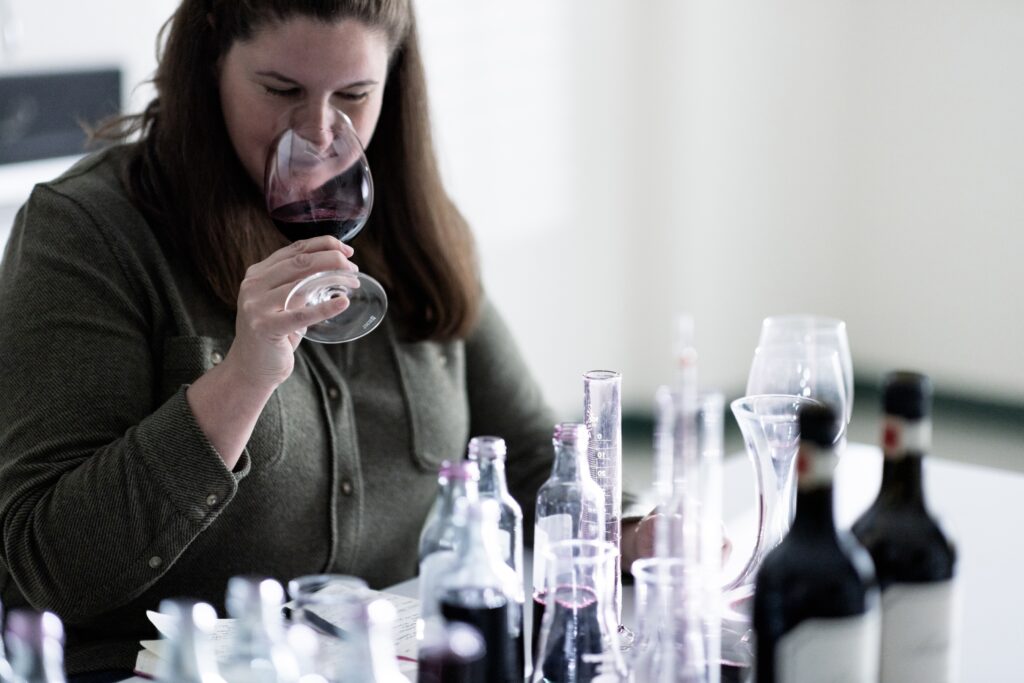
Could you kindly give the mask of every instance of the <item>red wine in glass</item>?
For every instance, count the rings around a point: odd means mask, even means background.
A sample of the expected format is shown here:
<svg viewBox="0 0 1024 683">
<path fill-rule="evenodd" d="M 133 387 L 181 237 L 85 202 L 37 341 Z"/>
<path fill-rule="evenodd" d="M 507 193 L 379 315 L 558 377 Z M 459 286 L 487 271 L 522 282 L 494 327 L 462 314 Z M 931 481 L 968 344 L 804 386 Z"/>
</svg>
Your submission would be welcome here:
<svg viewBox="0 0 1024 683">
<path fill-rule="evenodd" d="M 292 242 L 324 235 L 331 235 L 342 241 L 346 241 L 359 230 L 366 219 L 366 215 L 361 208 L 336 200 L 329 200 L 313 206 L 307 201 L 298 201 L 280 206 L 271 212 L 271 217 L 278 229 Z"/>
</svg>

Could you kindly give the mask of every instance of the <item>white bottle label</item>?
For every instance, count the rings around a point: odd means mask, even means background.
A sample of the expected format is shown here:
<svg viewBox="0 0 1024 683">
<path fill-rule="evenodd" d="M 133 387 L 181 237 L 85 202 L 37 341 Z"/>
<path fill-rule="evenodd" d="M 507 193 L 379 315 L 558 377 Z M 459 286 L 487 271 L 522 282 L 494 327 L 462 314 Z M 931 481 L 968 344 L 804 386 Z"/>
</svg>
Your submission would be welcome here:
<svg viewBox="0 0 1024 683">
<path fill-rule="evenodd" d="M 437 593 L 441 580 L 455 558 L 455 552 L 451 550 L 437 550 L 421 560 L 419 578 L 421 617 L 427 619 L 440 613 L 440 607 Z"/>
<path fill-rule="evenodd" d="M 892 415 L 885 415 L 882 421 L 882 446 L 885 457 L 891 459 L 903 459 L 908 452 L 925 453 L 930 450 L 932 431 L 930 419 L 926 418 L 911 420 Z"/>
<path fill-rule="evenodd" d="M 882 593 L 881 683 L 947 683 L 955 680 L 956 664 L 956 626 L 958 621 L 956 617 L 956 580 L 925 584 L 893 584 Z"/>
<path fill-rule="evenodd" d="M 809 619 L 782 637 L 776 647 L 776 680 L 780 683 L 876 683 L 878 679 L 878 665 L 881 617 L 879 608 L 875 607 L 863 615 L 830 619 Z"/>
<path fill-rule="evenodd" d="M 569 540 L 572 536 L 572 517 L 567 514 L 556 514 L 538 519 L 535 526 L 534 543 L 533 583 L 534 589 L 542 589 L 545 585 L 545 559 L 548 546 L 553 543 L 563 540 Z"/>
</svg>

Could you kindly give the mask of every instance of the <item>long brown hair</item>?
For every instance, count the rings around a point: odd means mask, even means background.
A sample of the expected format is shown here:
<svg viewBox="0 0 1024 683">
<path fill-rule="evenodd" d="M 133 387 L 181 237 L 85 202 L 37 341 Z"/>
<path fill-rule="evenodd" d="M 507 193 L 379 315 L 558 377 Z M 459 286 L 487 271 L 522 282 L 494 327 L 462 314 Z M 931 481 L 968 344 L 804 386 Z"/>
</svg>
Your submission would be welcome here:
<svg viewBox="0 0 1024 683">
<path fill-rule="evenodd" d="M 219 99 L 216 65 L 236 41 L 249 39 L 263 26 L 302 15 L 328 23 L 352 18 L 386 33 L 393 48 L 381 114 L 367 156 L 375 179 L 377 201 L 368 223 L 355 244 L 361 269 L 379 279 L 389 294 L 389 315 L 398 322 L 403 336 L 410 340 L 461 338 L 475 322 L 481 298 L 473 240 L 468 226 L 444 190 L 434 152 L 428 114 L 426 86 L 411 0 L 184 0 L 161 31 L 162 46 L 154 82 L 158 94 L 141 114 L 119 117 L 97 129 L 96 137 L 123 140 L 141 134 L 131 151 L 124 179 L 134 201 L 174 246 L 186 254 L 217 297 L 233 308 L 246 269 L 286 243 L 266 214 L 259 190 L 246 174 L 229 140 Z"/>
</svg>

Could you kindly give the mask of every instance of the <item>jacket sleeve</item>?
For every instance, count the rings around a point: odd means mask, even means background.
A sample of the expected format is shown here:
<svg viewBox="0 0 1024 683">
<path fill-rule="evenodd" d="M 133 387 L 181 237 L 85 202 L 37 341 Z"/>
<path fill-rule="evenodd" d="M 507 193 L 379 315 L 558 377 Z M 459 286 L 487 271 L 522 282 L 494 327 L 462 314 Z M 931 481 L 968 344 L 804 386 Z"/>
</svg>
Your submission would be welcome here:
<svg viewBox="0 0 1024 683">
<path fill-rule="evenodd" d="M 506 325 L 492 305 L 485 299 L 478 324 L 466 343 L 466 377 L 469 398 L 471 435 L 492 435 L 504 438 L 508 446 L 507 474 L 510 491 L 522 508 L 524 515 L 524 534 L 527 543 L 532 543 L 536 493 L 550 474 L 553 461 L 552 432 L 556 418 L 545 402 L 540 389 L 526 365 Z"/>
<path fill-rule="evenodd" d="M 158 391 L 161 341 L 155 338 L 153 308 L 159 297 L 123 243 L 118 245 L 97 218 L 74 199 L 41 185 L 18 214 L 0 271 L 0 564 L 33 607 L 53 610 L 71 624 L 126 603 L 152 585 L 231 500 L 248 466 L 247 455 L 231 473 L 206 439 L 187 404 L 184 386 L 164 400 Z"/>
</svg>

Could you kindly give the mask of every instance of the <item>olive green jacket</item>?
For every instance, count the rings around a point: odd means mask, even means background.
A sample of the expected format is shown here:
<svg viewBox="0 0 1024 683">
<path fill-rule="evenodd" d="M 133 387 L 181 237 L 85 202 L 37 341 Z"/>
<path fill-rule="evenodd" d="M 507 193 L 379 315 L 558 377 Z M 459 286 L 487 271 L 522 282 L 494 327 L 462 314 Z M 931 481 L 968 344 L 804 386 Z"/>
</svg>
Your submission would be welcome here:
<svg viewBox="0 0 1024 683">
<path fill-rule="evenodd" d="M 156 637 L 143 614 L 168 596 L 206 599 L 221 609 L 227 578 L 240 574 L 267 574 L 283 581 L 306 573 L 333 572 L 363 576 L 374 588 L 390 585 L 416 574 L 418 535 L 436 491 L 436 470 L 443 459 L 461 458 L 470 435 L 495 434 L 509 441 L 509 486 L 527 514 L 526 528 L 531 530 L 534 494 L 550 471 L 552 417 L 500 318 L 488 303 L 465 341 L 401 343 L 388 321 L 366 338 L 344 345 L 300 344 L 293 375 L 277 389 L 264 409 L 236 470 L 229 472 L 196 423 L 185 398 L 185 387 L 224 357 L 233 339 L 234 313 L 215 299 L 182 256 L 164 247 L 128 199 L 119 178 L 125 152 L 116 148 L 88 157 L 58 180 L 37 186 L 17 217 L 0 269 L 0 593 L 7 609 L 27 605 L 56 612 L 68 628 L 66 663 L 69 673 L 134 666 L 139 639 Z"/>
</svg>

